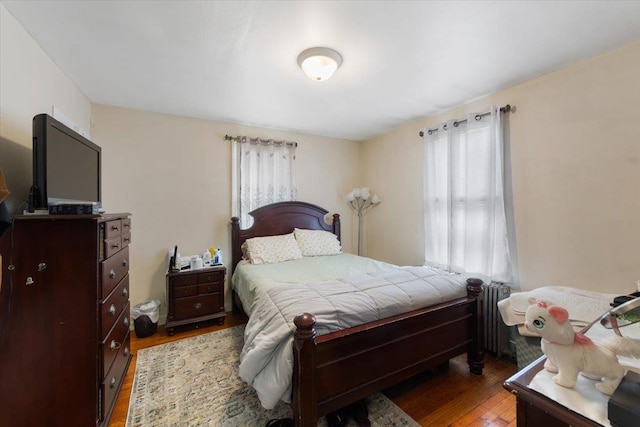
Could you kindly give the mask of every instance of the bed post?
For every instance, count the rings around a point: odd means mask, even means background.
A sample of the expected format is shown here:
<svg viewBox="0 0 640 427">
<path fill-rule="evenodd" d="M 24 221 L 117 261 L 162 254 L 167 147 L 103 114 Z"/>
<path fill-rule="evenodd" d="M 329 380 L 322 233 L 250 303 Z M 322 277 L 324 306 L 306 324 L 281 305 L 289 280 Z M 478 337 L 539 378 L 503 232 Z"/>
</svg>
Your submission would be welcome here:
<svg viewBox="0 0 640 427">
<path fill-rule="evenodd" d="M 340 219 L 340 214 L 334 213 L 333 216 L 333 234 L 337 235 L 338 240 L 341 240 L 341 236 Z"/>
<path fill-rule="evenodd" d="M 483 281 L 476 278 L 470 278 L 466 280 L 468 296 L 476 298 L 476 305 L 475 309 L 476 313 L 475 317 L 476 321 L 474 334 L 476 338 L 472 342 L 468 352 L 468 363 L 471 374 L 481 375 L 484 367 L 484 327 L 483 304 Z"/>
<path fill-rule="evenodd" d="M 306 313 L 298 314 L 294 319 L 295 328 L 293 349 L 294 353 L 293 392 L 292 401 L 294 423 L 296 427 L 315 427 L 317 424 L 317 396 L 315 376 L 315 341 L 316 331 L 314 327 L 316 319 L 312 314 Z"/>
<path fill-rule="evenodd" d="M 230 273 L 228 276 L 229 284 L 230 288 L 231 278 L 237 265 L 240 261 L 242 257 L 242 254 L 239 242 L 240 236 L 240 218 L 235 216 L 231 218 L 231 222 L 232 252 L 232 259 L 231 264 Z M 235 290 L 232 294 L 232 310 L 233 314 L 237 314 L 242 312 L 236 301 L 235 294 Z"/>
</svg>

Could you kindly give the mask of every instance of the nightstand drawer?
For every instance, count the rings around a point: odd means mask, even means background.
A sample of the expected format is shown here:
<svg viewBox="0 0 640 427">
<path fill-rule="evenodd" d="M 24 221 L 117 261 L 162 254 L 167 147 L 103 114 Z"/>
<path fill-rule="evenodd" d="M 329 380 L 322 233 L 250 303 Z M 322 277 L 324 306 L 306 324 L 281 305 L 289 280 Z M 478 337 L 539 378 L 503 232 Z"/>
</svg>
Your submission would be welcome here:
<svg viewBox="0 0 640 427">
<path fill-rule="evenodd" d="M 178 320 L 198 317 L 203 316 L 220 311 L 221 303 L 221 294 L 216 293 L 214 294 L 202 295 L 183 298 L 179 298 L 175 300 L 175 313 L 174 320 Z"/>
<path fill-rule="evenodd" d="M 198 286 L 196 285 L 193 285 L 189 286 L 178 286 L 174 287 L 174 297 L 179 298 L 190 296 L 193 296 L 198 294 Z"/>
<path fill-rule="evenodd" d="M 215 271 L 217 272 L 212 272 L 202 273 L 198 274 L 198 283 L 202 284 L 203 283 L 208 283 L 212 282 L 217 283 L 223 283 L 224 281 L 224 272 L 223 272 Z"/>
<path fill-rule="evenodd" d="M 198 287 L 198 293 L 201 294 L 205 294 L 218 293 L 222 292 L 223 288 L 223 283 L 203 283 L 205 284 L 200 284 Z"/>
<path fill-rule="evenodd" d="M 172 283 L 174 287 L 188 286 L 195 285 L 198 283 L 198 279 L 196 274 L 191 274 L 187 275 L 180 275 L 172 278 Z"/>
</svg>

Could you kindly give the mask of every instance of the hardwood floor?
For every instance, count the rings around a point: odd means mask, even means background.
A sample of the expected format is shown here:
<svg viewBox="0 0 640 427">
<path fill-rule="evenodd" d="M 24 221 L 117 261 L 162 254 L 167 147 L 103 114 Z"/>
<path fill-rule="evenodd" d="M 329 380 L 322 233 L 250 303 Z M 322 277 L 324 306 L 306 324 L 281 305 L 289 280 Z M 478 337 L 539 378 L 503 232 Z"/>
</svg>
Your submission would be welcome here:
<svg viewBox="0 0 640 427">
<path fill-rule="evenodd" d="M 384 391 L 387 397 L 423 426 L 444 427 L 481 427 L 516 427 L 516 408 L 515 397 L 502 388 L 503 381 L 517 370 L 515 363 L 497 359 L 489 355 L 485 357 L 485 367 L 483 376 L 474 376 L 469 373 L 465 354 L 452 360 L 448 368 L 435 372 L 423 373 Z M 224 326 L 216 325 L 178 332 L 172 337 L 167 336 L 165 329 L 161 325 L 154 336 L 138 339 L 132 331 L 131 348 L 133 357 L 110 421 L 109 427 L 125 427 L 130 394 L 135 368 L 137 352 L 140 349 L 234 326 L 244 323 L 243 317 L 228 313 Z"/>
</svg>

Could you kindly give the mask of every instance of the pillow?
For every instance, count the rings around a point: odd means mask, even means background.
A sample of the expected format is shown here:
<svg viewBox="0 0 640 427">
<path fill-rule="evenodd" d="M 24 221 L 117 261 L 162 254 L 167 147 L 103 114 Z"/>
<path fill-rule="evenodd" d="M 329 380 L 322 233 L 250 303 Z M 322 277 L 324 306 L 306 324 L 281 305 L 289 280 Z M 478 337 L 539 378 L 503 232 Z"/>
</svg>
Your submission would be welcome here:
<svg viewBox="0 0 640 427">
<path fill-rule="evenodd" d="M 247 248 L 247 254 L 252 264 L 262 264 L 282 262 L 289 260 L 303 258 L 293 233 L 283 235 L 262 237 L 257 237 L 246 240 Z"/>
<path fill-rule="evenodd" d="M 335 234 L 322 230 L 312 230 L 295 228 L 294 231 L 295 237 L 301 252 L 303 256 L 333 255 L 342 253 L 340 243 Z"/>
</svg>

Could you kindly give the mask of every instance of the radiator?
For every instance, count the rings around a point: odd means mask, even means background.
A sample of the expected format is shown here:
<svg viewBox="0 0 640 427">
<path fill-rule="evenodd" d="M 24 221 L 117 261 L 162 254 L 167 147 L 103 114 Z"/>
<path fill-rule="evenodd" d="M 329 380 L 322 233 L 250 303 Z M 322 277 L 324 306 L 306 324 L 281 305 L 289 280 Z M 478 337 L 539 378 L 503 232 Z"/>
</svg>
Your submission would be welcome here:
<svg viewBox="0 0 640 427">
<path fill-rule="evenodd" d="M 514 356 L 515 352 L 513 349 L 514 345 L 510 344 L 510 333 L 509 329 L 502 320 L 497 304 L 501 300 L 509 297 L 511 288 L 504 284 L 493 283 L 484 285 L 484 311 L 485 343 L 485 349 L 490 352 L 500 357 L 504 355 Z"/>
</svg>

